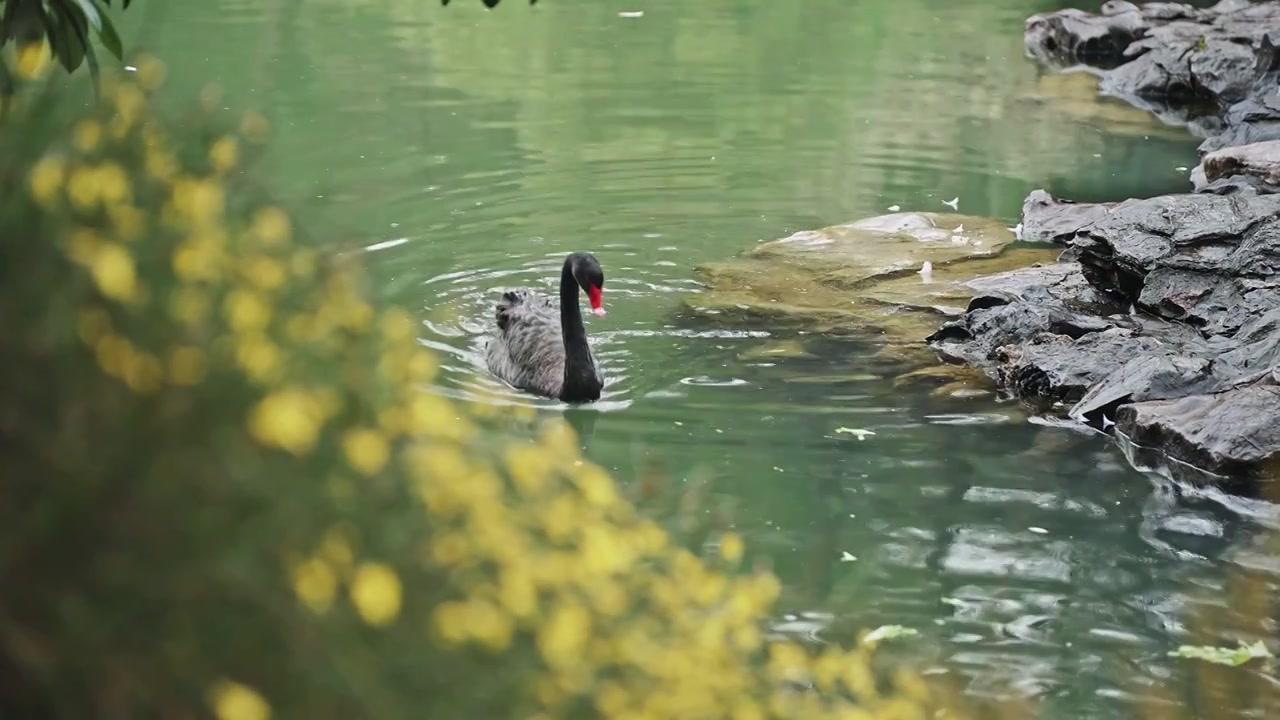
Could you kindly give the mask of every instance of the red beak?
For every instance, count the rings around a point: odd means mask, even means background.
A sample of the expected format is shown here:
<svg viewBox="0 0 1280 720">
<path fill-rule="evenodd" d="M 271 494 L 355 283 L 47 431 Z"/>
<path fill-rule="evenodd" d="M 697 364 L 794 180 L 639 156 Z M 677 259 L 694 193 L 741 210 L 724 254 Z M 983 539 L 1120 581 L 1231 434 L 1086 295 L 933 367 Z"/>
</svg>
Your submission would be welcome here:
<svg viewBox="0 0 1280 720">
<path fill-rule="evenodd" d="M 602 306 L 602 288 L 597 286 L 593 286 L 588 289 L 588 294 L 589 300 L 593 313 L 598 316 L 603 317 L 606 313 Z"/>
</svg>

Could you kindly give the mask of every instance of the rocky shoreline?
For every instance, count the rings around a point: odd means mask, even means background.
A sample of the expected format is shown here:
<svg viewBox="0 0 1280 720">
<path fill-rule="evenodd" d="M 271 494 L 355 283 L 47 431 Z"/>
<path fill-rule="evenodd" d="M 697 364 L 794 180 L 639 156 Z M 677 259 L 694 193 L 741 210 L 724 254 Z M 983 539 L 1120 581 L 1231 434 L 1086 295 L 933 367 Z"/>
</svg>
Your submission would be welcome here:
<svg viewBox="0 0 1280 720">
<path fill-rule="evenodd" d="M 1176 479 L 1253 494 L 1265 479 L 1280 479 L 1280 193 L 1280 65 L 1280 3 L 1225 0 L 1206 10 L 1175 3 L 1107 2 L 1098 15 L 1071 9 L 1033 17 L 1026 22 L 1027 54 L 1051 67 L 1099 74 L 1101 90 L 1185 126 L 1202 141 L 1201 162 L 1192 174 L 1192 192 L 1103 204 L 1072 203 L 1037 189 L 1024 202 L 1021 237 L 1062 247 L 1056 262 L 979 278 L 967 284 L 976 293 L 963 314 L 929 337 L 928 342 L 945 360 L 981 369 L 1017 398 L 1117 435 L 1129 452 L 1145 451 L 1142 464 L 1155 463 Z"/>
</svg>

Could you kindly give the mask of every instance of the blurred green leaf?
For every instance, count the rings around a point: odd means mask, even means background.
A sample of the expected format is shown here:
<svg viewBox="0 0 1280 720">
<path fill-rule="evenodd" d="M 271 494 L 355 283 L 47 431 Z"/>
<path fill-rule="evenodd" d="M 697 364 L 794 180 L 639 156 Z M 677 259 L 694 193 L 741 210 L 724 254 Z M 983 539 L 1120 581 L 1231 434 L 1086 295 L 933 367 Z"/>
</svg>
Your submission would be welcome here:
<svg viewBox="0 0 1280 720">
<path fill-rule="evenodd" d="M 123 55 L 124 55 L 122 42 L 112 22 L 108 16 L 104 14 L 100 16 L 101 22 L 101 26 L 98 30 L 98 36 L 104 47 L 115 56 L 117 60 L 123 61 Z"/>
<path fill-rule="evenodd" d="M 1275 657 L 1261 641 L 1246 645 L 1242 641 L 1237 648 L 1232 648 L 1209 646 L 1196 646 L 1182 645 L 1175 651 L 1168 653 L 1172 657 L 1177 657 L 1187 659 L 1196 659 L 1227 666 L 1239 666 L 1253 659 Z"/>
<path fill-rule="evenodd" d="M 50 45 L 54 55 L 68 73 L 74 72 L 83 62 L 87 43 L 87 23 L 83 16 L 58 2 L 51 5 L 53 11 L 46 25 Z"/>
</svg>

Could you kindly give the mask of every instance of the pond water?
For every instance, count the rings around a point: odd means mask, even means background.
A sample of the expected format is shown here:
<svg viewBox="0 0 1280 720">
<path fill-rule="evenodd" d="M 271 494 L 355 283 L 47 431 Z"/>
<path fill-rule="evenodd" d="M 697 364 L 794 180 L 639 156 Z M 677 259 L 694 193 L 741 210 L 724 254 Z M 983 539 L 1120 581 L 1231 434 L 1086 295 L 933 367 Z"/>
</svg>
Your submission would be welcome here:
<svg viewBox="0 0 1280 720">
<path fill-rule="evenodd" d="M 977 695 L 1044 698 L 1049 717 L 1128 717 L 1139 698 L 1192 681 L 1186 663 L 1165 656 L 1187 637 L 1195 607 L 1221 604 L 1229 575 L 1244 566 L 1269 588 L 1274 576 L 1248 551 L 1277 520 L 1270 506 L 1174 494 L 1157 478 L 1134 471 L 1109 441 L 1032 418 L 1021 408 L 987 398 L 935 397 L 928 386 L 897 384 L 871 361 L 877 338 L 804 336 L 676 318 L 680 300 L 699 289 L 691 274 L 698 263 L 725 259 L 761 240 L 901 208 L 945 212 L 944 200 L 959 198 L 959 211 L 1016 223 L 1023 197 L 1036 187 L 1084 201 L 1184 190 L 1197 141 L 1117 102 L 1099 101 L 1087 77 L 1045 75 L 1022 56 L 1021 29 L 1026 15 L 1065 6 L 1044 0 L 805 0 L 543 0 L 534 9 L 516 0 L 486 12 L 478 1 L 382 0 L 190 0 L 138 4 L 123 15 L 129 39 L 167 59 L 173 96 L 218 82 L 231 109 L 257 108 L 271 119 L 277 137 L 261 170 L 316 234 L 366 248 L 380 294 L 421 317 L 423 341 L 449 358 L 438 392 L 525 404 L 556 414 L 560 406 L 506 390 L 476 365 L 472 355 L 500 289 L 521 284 L 551 290 L 565 253 L 590 249 L 606 267 L 608 316 L 588 323 L 611 384 L 599 406 L 570 413 L 595 459 L 626 480 L 654 464 L 677 479 L 711 478 L 755 556 L 770 559 L 786 584 L 781 630 L 808 635 L 835 617 L 863 627 L 892 622 L 920 629 L 925 664 Z M 802 356 L 762 354 L 767 342 L 804 341 Z"/>
</svg>

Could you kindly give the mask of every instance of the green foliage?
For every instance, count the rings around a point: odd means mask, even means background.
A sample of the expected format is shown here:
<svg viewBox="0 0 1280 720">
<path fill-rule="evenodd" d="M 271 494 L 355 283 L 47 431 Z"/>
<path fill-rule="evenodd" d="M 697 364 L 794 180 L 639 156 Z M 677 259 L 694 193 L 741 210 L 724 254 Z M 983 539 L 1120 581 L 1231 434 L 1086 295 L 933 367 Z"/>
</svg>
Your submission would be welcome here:
<svg viewBox="0 0 1280 720">
<path fill-rule="evenodd" d="M 13 41 L 21 53 L 36 53 L 45 44 L 67 73 L 71 73 L 86 63 L 97 86 L 100 75 L 99 63 L 90 34 L 118 60 L 123 60 L 123 44 L 106 9 L 112 5 L 111 0 L 2 0 L 0 11 L 0 50 Z M 14 90 L 11 70 L 0 63 L 0 96 L 10 96 Z M 122 7 L 127 10 L 132 0 L 122 0 Z"/>
</svg>

